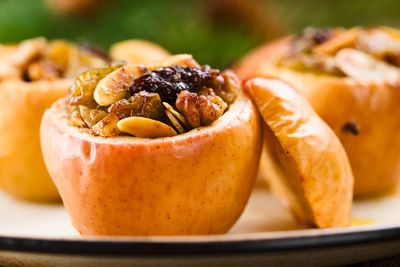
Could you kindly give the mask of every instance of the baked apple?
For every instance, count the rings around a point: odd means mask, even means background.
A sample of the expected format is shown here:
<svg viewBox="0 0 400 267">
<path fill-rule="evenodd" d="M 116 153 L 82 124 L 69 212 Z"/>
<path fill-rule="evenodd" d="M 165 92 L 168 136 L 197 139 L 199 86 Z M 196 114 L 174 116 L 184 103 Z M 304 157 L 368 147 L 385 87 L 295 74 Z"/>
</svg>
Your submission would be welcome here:
<svg viewBox="0 0 400 267">
<path fill-rule="evenodd" d="M 237 65 L 236 70 L 239 77 L 246 79 L 250 77 L 277 77 L 291 84 L 307 97 L 316 111 L 336 133 L 346 150 L 355 176 L 355 187 L 354 192 L 356 197 L 365 197 L 383 194 L 394 189 L 400 178 L 400 140 L 397 133 L 400 129 L 400 112 L 397 107 L 400 100 L 399 80 L 400 76 L 400 32 L 391 28 L 376 27 L 363 29 L 358 27 L 349 30 L 339 29 L 328 30 L 306 29 L 302 35 L 288 37 L 274 42 L 258 49 L 250 54 Z"/>
<path fill-rule="evenodd" d="M 37 201 L 48 201 L 58 199 L 58 193 L 49 176 L 41 156 L 39 134 L 40 121 L 44 111 L 56 100 L 64 95 L 73 83 L 72 77 L 86 68 L 106 64 L 103 59 L 66 41 L 60 40 L 49 42 L 42 38 L 38 38 L 25 41 L 18 45 L 0 45 L 0 148 L 0 188 L 18 198 Z"/>
<path fill-rule="evenodd" d="M 241 91 L 240 84 L 235 75 L 229 71 L 220 72 L 207 66 L 199 66 L 190 55 L 177 55 L 168 58 L 154 65 L 118 64 L 105 68 L 95 69 L 79 75 L 65 98 L 58 101 L 44 113 L 41 125 L 41 146 L 46 165 L 58 189 L 75 228 L 84 236 L 110 235 L 121 236 L 175 235 L 217 234 L 226 232 L 240 216 L 248 200 L 257 172 L 261 147 L 261 132 L 258 114 L 250 99 Z"/>
<path fill-rule="evenodd" d="M 264 120 L 265 157 L 262 158 L 270 168 L 267 172 L 272 191 L 288 203 L 294 214 L 301 222 L 322 228 L 344 226 L 349 225 L 351 212 L 353 189 L 353 176 L 347 156 L 343 147 L 334 133 L 329 127 L 316 113 L 306 99 L 287 84 L 279 80 L 271 79 L 255 78 L 245 83 L 245 89 L 249 92 Z"/>
<path fill-rule="evenodd" d="M 113 44 L 110 48 L 110 55 L 113 60 L 118 61 L 127 61 L 131 63 L 149 65 L 164 59 L 170 55 L 168 51 L 156 44 L 148 41 L 137 39 L 132 39 L 123 41 Z"/>
</svg>

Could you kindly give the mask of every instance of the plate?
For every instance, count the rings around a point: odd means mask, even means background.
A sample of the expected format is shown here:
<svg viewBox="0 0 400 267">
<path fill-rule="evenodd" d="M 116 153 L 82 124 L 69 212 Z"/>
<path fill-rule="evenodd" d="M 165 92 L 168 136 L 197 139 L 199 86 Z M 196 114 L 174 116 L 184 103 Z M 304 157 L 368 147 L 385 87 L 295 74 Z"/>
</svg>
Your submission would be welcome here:
<svg viewBox="0 0 400 267">
<path fill-rule="evenodd" d="M 18 201 L 0 192 L 0 265 L 13 266 L 109 266 L 113 264 L 120 266 L 167 265 L 176 266 L 217 266 L 221 265 L 242 266 L 265 264 L 284 266 L 298 265 L 303 266 L 342 265 L 390 256 L 400 252 L 400 191 L 384 197 L 355 202 L 353 212 L 353 226 L 344 228 L 328 229 L 305 229 L 298 225 L 284 206 L 270 194 L 266 185 L 260 182 L 256 185 L 245 211 L 234 227 L 226 235 L 170 237 L 130 237 L 82 238 L 72 226 L 67 213 L 61 204 L 37 204 Z"/>
</svg>

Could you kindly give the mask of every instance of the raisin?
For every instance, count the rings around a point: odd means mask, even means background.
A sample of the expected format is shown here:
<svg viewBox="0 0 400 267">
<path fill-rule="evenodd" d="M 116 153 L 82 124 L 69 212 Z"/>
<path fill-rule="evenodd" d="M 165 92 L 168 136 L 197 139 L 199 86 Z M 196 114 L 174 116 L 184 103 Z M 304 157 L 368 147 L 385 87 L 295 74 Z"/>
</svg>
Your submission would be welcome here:
<svg viewBox="0 0 400 267">
<path fill-rule="evenodd" d="M 206 86 L 209 87 L 212 80 L 213 76 L 208 67 L 199 68 L 187 67 L 174 66 L 170 67 L 163 67 L 146 73 L 132 83 L 130 89 L 131 94 L 143 91 L 158 93 L 163 101 L 174 104 L 178 94 L 182 91 L 186 90 L 190 92 L 196 92 Z"/>
<path fill-rule="evenodd" d="M 91 70 L 84 72 L 77 76 L 72 87 L 69 90 L 66 97 L 68 104 L 73 105 L 80 105 L 89 104 L 94 101 L 94 96 L 93 98 L 94 91 L 99 81 L 103 78 L 108 74 L 122 66 L 117 64 L 116 65 L 112 65 L 108 67 L 91 69 Z"/>
</svg>

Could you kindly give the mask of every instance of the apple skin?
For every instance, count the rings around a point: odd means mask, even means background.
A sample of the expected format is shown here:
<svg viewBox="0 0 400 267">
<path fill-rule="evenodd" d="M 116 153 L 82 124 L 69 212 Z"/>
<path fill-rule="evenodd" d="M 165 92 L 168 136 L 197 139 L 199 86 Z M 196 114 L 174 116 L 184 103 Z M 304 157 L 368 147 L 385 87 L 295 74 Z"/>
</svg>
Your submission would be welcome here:
<svg viewBox="0 0 400 267">
<path fill-rule="evenodd" d="M 276 77 L 291 84 L 307 98 L 321 118 L 332 128 L 342 143 L 348 155 L 355 178 L 354 196 L 358 198 L 372 197 L 392 192 L 396 187 L 400 178 L 400 139 L 398 135 L 400 128 L 400 111 L 397 106 L 400 101 L 400 85 L 390 84 L 383 81 L 379 83 L 361 81 L 349 77 L 343 78 L 339 77 L 294 71 L 274 64 L 276 58 L 285 53 L 289 48 L 291 37 L 287 37 L 263 46 L 250 53 L 236 65 L 235 72 L 241 79 L 248 79 L 252 77 Z M 359 130 L 359 134 L 353 134 L 343 129 L 346 123 L 354 121 Z"/>
<path fill-rule="evenodd" d="M 68 126 L 63 111 L 63 101 L 59 101 L 46 111 L 41 124 L 41 132 L 42 150 L 47 168 L 58 189 L 75 228 L 84 236 L 110 235 L 115 236 L 184 235 L 219 234 L 227 232 L 240 216 L 248 200 L 257 173 L 261 147 L 261 128 L 258 113 L 249 99 L 242 95 L 231 105 L 229 110 L 209 127 L 199 128 L 178 136 L 154 139 L 143 139 L 129 136 L 109 138 L 97 137 L 81 131 L 77 128 Z"/>
<path fill-rule="evenodd" d="M 15 81 L 3 81 L 0 85 L 0 157 L 0 188 L 6 192 L 17 198 L 26 200 L 42 202 L 59 200 L 59 195 L 46 169 L 41 154 L 39 132 L 41 118 L 46 108 L 50 107 L 53 102 L 65 95 L 66 91 L 71 85 L 73 81 L 69 80 L 26 82 L 17 80 Z"/>
<path fill-rule="evenodd" d="M 288 84 L 277 79 L 256 78 L 247 81 L 244 87 L 249 93 L 254 101 L 264 121 L 265 158 L 263 163 L 269 167 L 267 176 L 271 186 L 271 190 L 288 204 L 296 218 L 303 223 L 324 228 L 346 226 L 350 225 L 354 180 L 349 161 L 342 145 L 332 130 L 316 113 L 306 99 Z"/>
</svg>

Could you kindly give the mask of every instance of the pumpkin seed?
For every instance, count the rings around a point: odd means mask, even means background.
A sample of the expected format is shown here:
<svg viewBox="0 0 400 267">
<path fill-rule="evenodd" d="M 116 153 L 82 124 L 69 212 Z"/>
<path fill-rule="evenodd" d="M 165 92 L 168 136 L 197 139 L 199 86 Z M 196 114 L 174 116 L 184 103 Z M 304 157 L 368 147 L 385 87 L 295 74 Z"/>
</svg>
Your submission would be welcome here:
<svg viewBox="0 0 400 267">
<path fill-rule="evenodd" d="M 164 107 L 174 116 L 186 127 L 189 128 L 189 125 L 186 120 L 184 116 L 174 109 L 169 103 L 165 102 L 163 102 Z"/>
<path fill-rule="evenodd" d="M 166 124 L 159 121 L 147 118 L 141 117 L 129 117 L 119 121 L 117 124 L 118 129 L 123 132 L 142 138 L 156 138 L 163 137 L 176 136 L 177 132 L 173 128 Z"/>
<path fill-rule="evenodd" d="M 171 122 L 178 131 L 181 134 L 185 132 L 185 130 L 180 123 L 176 117 L 167 109 L 166 108 L 165 112 L 167 116 Z"/>
</svg>

